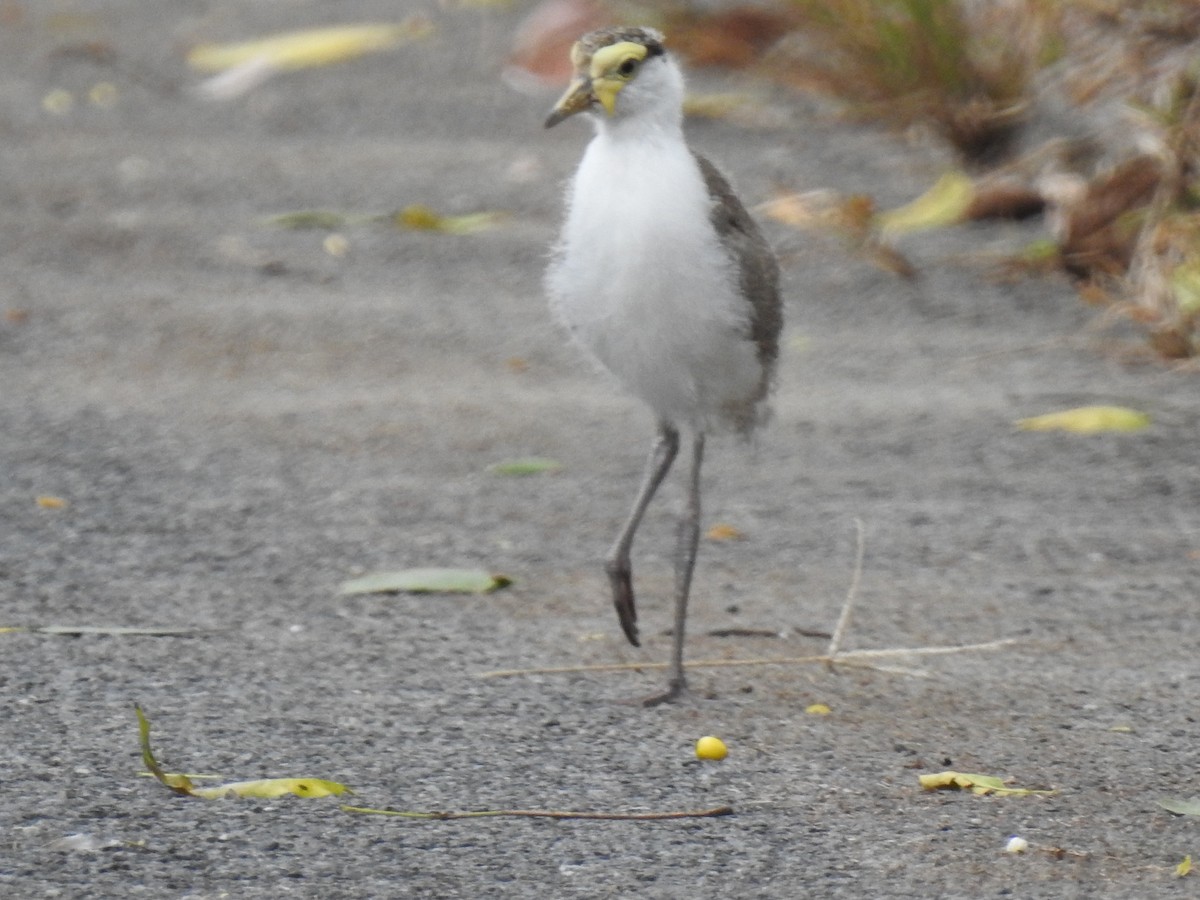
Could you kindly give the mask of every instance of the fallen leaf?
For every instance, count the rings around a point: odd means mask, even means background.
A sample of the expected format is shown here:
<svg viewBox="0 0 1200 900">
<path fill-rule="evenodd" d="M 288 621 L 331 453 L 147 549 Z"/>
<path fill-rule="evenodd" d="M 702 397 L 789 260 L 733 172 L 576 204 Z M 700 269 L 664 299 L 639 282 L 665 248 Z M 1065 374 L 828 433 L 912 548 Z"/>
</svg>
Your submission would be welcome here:
<svg viewBox="0 0 1200 900">
<path fill-rule="evenodd" d="M 272 799 L 288 795 L 311 798 L 342 795 L 353 792 L 342 784 L 324 779 L 304 778 L 275 778 L 236 782 L 205 788 L 192 787 L 189 792 L 193 796 L 205 799 L 244 798 Z"/>
<path fill-rule="evenodd" d="M 56 510 L 66 508 L 69 504 L 65 499 L 55 496 L 38 496 L 36 500 L 37 505 L 44 509 L 52 509 Z"/>
<path fill-rule="evenodd" d="M 203 71 L 219 72 L 261 60 L 277 70 L 286 71 L 327 65 L 354 59 L 370 53 L 392 48 L 400 43 L 425 37 L 432 33 L 432 24 L 423 16 L 413 16 L 399 23 L 346 25 L 286 32 L 256 40 L 222 44 L 204 44 L 193 48 L 186 58 L 193 68 Z"/>
<path fill-rule="evenodd" d="M 879 213 L 876 218 L 876 223 L 885 239 L 917 231 L 947 226 L 963 221 L 971 207 L 975 192 L 974 183 L 970 177 L 958 171 L 948 171 L 926 192 L 911 202 L 895 209 Z"/>
<path fill-rule="evenodd" d="M 558 461 L 550 458 L 531 456 L 506 460 L 489 465 L 486 470 L 492 474 L 507 476 L 525 476 L 562 471 L 563 465 Z"/>
<path fill-rule="evenodd" d="M 1186 800 L 1172 798 L 1156 800 L 1157 805 L 1168 811 L 1177 815 L 1200 817 L 1200 798 L 1193 798 Z"/>
<path fill-rule="evenodd" d="M 1070 409 L 1018 420 L 1015 425 L 1022 430 L 1042 431 L 1057 430 L 1081 434 L 1091 434 L 1105 432 L 1130 432 L 1144 429 L 1150 425 L 1151 420 L 1148 414 L 1129 408 L 1114 406 L 1090 406 Z"/>
<path fill-rule="evenodd" d="M 761 204 L 756 208 L 768 217 L 795 228 L 806 230 L 833 231 L 854 241 L 865 240 L 875 213 L 873 199 L 863 195 L 847 195 L 828 190 L 816 190 L 811 192 L 784 194 Z"/>
<path fill-rule="evenodd" d="M 1186 855 L 1182 861 L 1175 867 L 1175 875 L 1181 878 L 1186 876 L 1191 872 L 1192 866 L 1191 855 Z"/>
<path fill-rule="evenodd" d="M 266 226 L 300 230 L 306 229 L 333 230 L 344 227 L 350 223 L 350 216 L 337 211 L 313 209 L 288 212 L 267 217 L 261 221 Z"/>
<path fill-rule="evenodd" d="M 1040 794 L 1047 795 L 1057 793 L 1051 790 L 1037 790 L 1008 787 L 1000 777 L 993 776 L 946 771 L 939 773 L 918 776 L 923 789 L 930 791 L 942 789 L 954 789 L 969 790 L 974 794 L 985 795 L 994 793 L 1000 795 L 1025 795 Z"/>
<path fill-rule="evenodd" d="M 126 626 L 66 625 L 51 625 L 29 626 L 23 629 L 29 632 L 49 635 L 72 636 L 96 635 L 121 637 L 130 636 L 191 636 L 215 630 L 191 627 Z"/>
<path fill-rule="evenodd" d="M 406 570 L 373 573 L 343 583 L 338 593 L 345 595 L 376 593 L 438 593 L 481 594 L 504 588 L 511 584 L 510 578 L 480 570 L 441 568 L 415 568 Z"/>
<path fill-rule="evenodd" d="M 1200 261 L 1190 260 L 1185 263 L 1175 267 L 1171 273 L 1170 279 L 1179 312 L 1186 316 L 1200 313 Z"/>
<path fill-rule="evenodd" d="M 805 708 L 805 714 L 825 716 L 830 715 L 832 711 L 830 707 L 823 703 L 814 703 Z"/>
<path fill-rule="evenodd" d="M 144 765 L 159 782 L 177 793 L 204 799 L 222 799 L 230 797 L 272 799 L 287 795 L 310 798 L 341 795 L 353 792 L 343 784 L 322 779 L 306 778 L 281 778 L 234 782 L 207 788 L 197 788 L 187 775 L 168 773 L 164 772 L 154 755 L 149 742 L 150 724 L 139 704 L 135 704 L 135 711 L 139 725 L 139 740 Z"/>
<path fill-rule="evenodd" d="M 745 534 L 734 526 L 724 523 L 717 523 L 708 529 L 705 536 L 708 540 L 717 541 L 736 541 L 745 540 Z"/>
<path fill-rule="evenodd" d="M 431 231 L 455 235 L 465 235 L 495 227 L 504 217 L 503 213 L 493 211 L 451 216 L 440 215 L 427 206 L 418 204 L 406 206 L 392 217 L 396 225 L 410 230 Z"/>
<path fill-rule="evenodd" d="M 189 795 L 192 789 L 192 783 L 185 775 L 171 774 L 165 773 L 162 769 L 154 755 L 149 742 L 150 730 L 150 723 L 139 705 L 135 703 L 135 711 L 139 726 L 139 741 L 142 755 L 143 763 L 159 782 L 177 793 Z"/>
<path fill-rule="evenodd" d="M 69 91 L 60 88 L 51 90 L 42 97 L 42 107 L 46 112 L 56 115 L 65 115 L 73 109 L 75 102 L 74 97 Z"/>
<path fill-rule="evenodd" d="M 104 109 L 109 109 L 115 106 L 119 98 L 118 88 L 110 82 L 98 82 L 89 89 L 88 96 L 90 102 L 97 107 Z"/>
<path fill-rule="evenodd" d="M 1046 206 L 1046 200 L 1040 191 L 1019 182 L 1001 180 L 975 185 L 972 199 L 964 213 L 964 219 L 969 220 L 1001 219 L 1022 220 L 1042 213 Z"/>
</svg>

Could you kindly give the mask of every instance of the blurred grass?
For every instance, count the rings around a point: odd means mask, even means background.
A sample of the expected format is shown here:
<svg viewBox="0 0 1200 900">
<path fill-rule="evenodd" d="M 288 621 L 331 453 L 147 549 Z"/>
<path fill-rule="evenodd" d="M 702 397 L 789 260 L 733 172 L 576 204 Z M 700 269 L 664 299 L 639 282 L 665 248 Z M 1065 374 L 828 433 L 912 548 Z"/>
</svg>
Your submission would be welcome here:
<svg viewBox="0 0 1200 900">
<path fill-rule="evenodd" d="M 1043 0 L 1018 0 L 1006 3 L 974 4 L 948 0 L 791 0 L 800 15 L 799 29 L 803 37 L 786 55 L 781 69 L 792 83 L 838 97 L 859 115 L 882 119 L 900 128 L 921 124 L 931 126 L 970 163 L 1002 157 L 1023 121 L 1029 102 L 1033 75 L 1054 54 L 1058 4 Z"/>
<path fill-rule="evenodd" d="M 1012 204 L 978 203 L 979 215 L 1020 216 L 1043 210 L 1053 252 L 1041 252 L 1030 273 L 1047 271 L 1046 261 L 1072 278 L 1086 302 L 1099 303 L 1145 330 L 1150 348 L 1161 358 L 1172 360 L 1200 358 L 1200 1 L 1180 0 L 1129 3 L 1118 0 L 777 0 L 773 3 L 682 4 L 677 0 L 651 0 L 652 15 L 692 63 L 742 68 L 794 88 L 832 98 L 852 115 L 904 131 L 918 130 L 938 136 L 976 178 L 977 198 L 1015 198 Z M 1078 134 L 1080 119 L 1090 133 Z"/>
</svg>

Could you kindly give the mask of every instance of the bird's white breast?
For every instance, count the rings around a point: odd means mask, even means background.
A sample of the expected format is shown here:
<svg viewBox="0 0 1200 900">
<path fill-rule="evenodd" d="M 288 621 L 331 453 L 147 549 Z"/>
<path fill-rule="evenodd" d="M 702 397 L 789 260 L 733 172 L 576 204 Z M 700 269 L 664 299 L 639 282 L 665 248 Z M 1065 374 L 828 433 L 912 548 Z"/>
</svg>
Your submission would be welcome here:
<svg viewBox="0 0 1200 900">
<path fill-rule="evenodd" d="M 733 264 L 710 222 L 711 202 L 697 163 L 678 134 L 638 134 L 637 140 L 601 131 L 590 144 L 573 181 L 562 240 L 547 278 L 552 305 L 573 336 L 631 392 L 645 400 L 660 419 L 703 429 L 721 424 L 725 411 L 754 395 L 762 376 L 755 348 L 749 337 L 749 303 L 739 294 Z"/>
</svg>

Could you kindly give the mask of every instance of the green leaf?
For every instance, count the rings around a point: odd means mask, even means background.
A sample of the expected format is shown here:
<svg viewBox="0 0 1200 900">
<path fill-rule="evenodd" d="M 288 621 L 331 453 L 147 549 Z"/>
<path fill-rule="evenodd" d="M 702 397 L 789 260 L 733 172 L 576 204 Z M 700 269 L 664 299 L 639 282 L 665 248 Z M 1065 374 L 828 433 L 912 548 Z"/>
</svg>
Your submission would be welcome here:
<svg viewBox="0 0 1200 900">
<path fill-rule="evenodd" d="M 560 471 L 563 467 L 559 461 L 548 458 L 532 456 L 501 461 L 488 466 L 487 471 L 493 474 L 508 476 L 526 476 Z"/>
<path fill-rule="evenodd" d="M 1166 810 L 1176 815 L 1200 817 L 1200 798 L 1193 798 L 1189 800 L 1185 800 L 1174 798 L 1156 800 L 1157 805 Z"/>
<path fill-rule="evenodd" d="M 345 595 L 376 593 L 437 593 L 482 594 L 506 587 L 512 583 L 508 577 L 479 570 L 443 568 L 415 568 L 404 570 L 372 573 L 343 583 L 338 593 Z"/>
</svg>

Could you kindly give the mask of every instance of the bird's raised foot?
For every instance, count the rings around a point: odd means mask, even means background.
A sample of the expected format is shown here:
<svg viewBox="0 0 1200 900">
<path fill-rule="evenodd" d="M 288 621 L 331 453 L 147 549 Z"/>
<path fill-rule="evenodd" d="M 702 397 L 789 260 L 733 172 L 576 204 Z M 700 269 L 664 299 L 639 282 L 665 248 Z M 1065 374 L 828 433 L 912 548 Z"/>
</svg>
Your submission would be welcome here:
<svg viewBox="0 0 1200 900">
<path fill-rule="evenodd" d="M 631 569 L 616 562 L 610 562 L 605 566 L 610 584 L 614 603 L 623 632 L 633 646 L 641 646 L 638 635 L 636 609 L 632 585 Z"/>
</svg>

